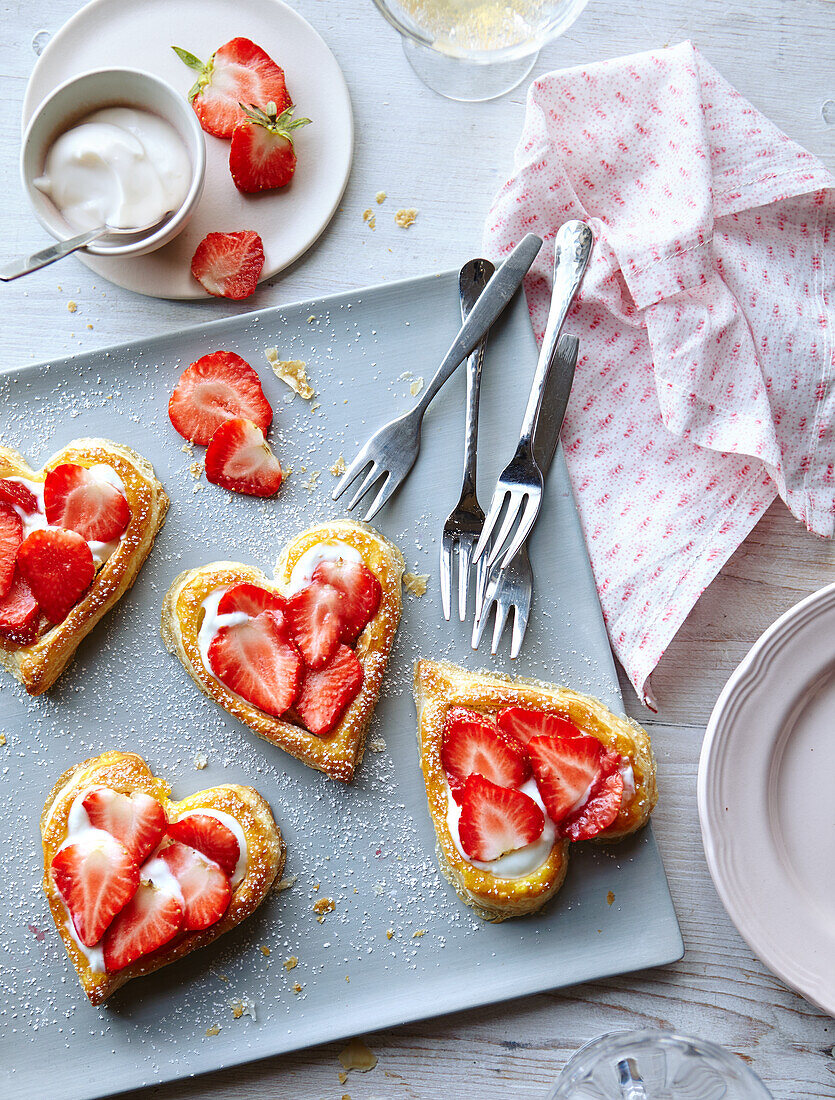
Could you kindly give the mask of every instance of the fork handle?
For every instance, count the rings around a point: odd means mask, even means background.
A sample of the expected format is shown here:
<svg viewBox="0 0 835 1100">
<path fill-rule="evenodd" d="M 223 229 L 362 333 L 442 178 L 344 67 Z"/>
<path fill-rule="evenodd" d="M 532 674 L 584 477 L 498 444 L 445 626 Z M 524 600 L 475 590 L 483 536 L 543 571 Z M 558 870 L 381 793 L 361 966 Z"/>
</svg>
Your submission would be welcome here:
<svg viewBox="0 0 835 1100">
<path fill-rule="evenodd" d="M 478 434 L 478 416 L 481 378 L 487 334 L 468 358 L 463 480 L 462 487 L 462 497 L 476 495 L 477 438 Z M 466 320 L 495 271 L 494 265 L 487 259 L 474 259 L 464 265 L 459 276 L 459 290 L 462 320 Z"/>
<path fill-rule="evenodd" d="M 554 271 L 551 304 L 547 324 L 531 390 L 523 421 L 518 452 L 531 453 L 532 440 L 535 432 L 550 367 L 556 355 L 560 331 L 580 285 L 588 263 L 593 243 L 593 236 L 588 225 L 580 221 L 571 221 L 563 224 L 557 235 L 555 247 Z"/>
<path fill-rule="evenodd" d="M 417 417 L 421 417 L 437 392 L 463 360 L 475 349 L 513 297 L 531 266 L 542 244 L 542 239 L 530 232 L 517 245 L 495 273 L 461 328 L 437 371 L 423 392 L 414 410 Z"/>
</svg>

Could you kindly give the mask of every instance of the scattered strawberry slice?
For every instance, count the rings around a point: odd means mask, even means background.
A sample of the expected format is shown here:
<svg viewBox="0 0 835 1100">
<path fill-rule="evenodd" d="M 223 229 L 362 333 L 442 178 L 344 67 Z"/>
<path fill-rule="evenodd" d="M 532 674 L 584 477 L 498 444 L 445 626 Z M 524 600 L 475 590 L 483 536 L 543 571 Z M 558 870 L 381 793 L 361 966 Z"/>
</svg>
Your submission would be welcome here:
<svg viewBox="0 0 835 1100">
<path fill-rule="evenodd" d="M 306 669 L 299 697 L 294 708 L 310 733 L 320 736 L 331 732 L 341 719 L 345 711 L 361 689 L 364 678 L 363 668 L 353 651 L 347 645 L 339 645 L 330 661 L 323 668 L 316 670 Z"/>
<path fill-rule="evenodd" d="M 363 564 L 342 559 L 334 561 L 321 561 L 312 573 L 312 582 L 321 581 L 337 589 L 345 596 L 340 606 L 343 625 L 341 641 L 351 646 L 365 627 L 377 613 L 382 597 L 382 588 L 375 574 Z"/>
<path fill-rule="evenodd" d="M 0 479 L 0 501 L 20 507 L 27 514 L 32 514 L 38 512 L 38 500 L 28 487 L 19 482 L 9 479 Z"/>
<path fill-rule="evenodd" d="M 11 589 L 15 573 L 15 564 L 23 538 L 23 526 L 20 517 L 10 504 L 0 503 L 0 597 L 5 596 Z"/>
<path fill-rule="evenodd" d="M 244 416 L 253 422 L 265 433 L 272 420 L 272 408 L 263 393 L 259 377 L 252 367 L 237 354 L 225 351 L 217 351 L 202 357 L 193 363 L 182 373 L 169 402 L 169 416 L 174 427 L 184 438 L 200 445 L 208 444 L 216 430 L 227 420 Z"/>
<path fill-rule="evenodd" d="M 122 969 L 170 941 L 181 928 L 183 921 L 183 908 L 178 898 L 159 887 L 146 878 L 141 882 L 132 898 L 106 931 L 103 942 L 104 969 L 109 973 Z"/>
<path fill-rule="evenodd" d="M 264 437 L 262 430 L 249 419 L 237 418 L 226 421 L 217 428 L 209 442 L 205 458 L 205 472 L 208 481 L 228 490 L 258 497 L 274 496 L 282 484 L 282 472 L 280 464 Z"/>
<path fill-rule="evenodd" d="M 292 103 L 286 89 L 284 72 L 262 48 L 246 38 L 235 38 L 217 50 L 206 64 L 182 48 L 172 47 L 179 58 L 199 75 L 188 96 L 204 130 L 218 137 L 231 137 L 236 126 L 244 117 L 242 103 L 268 104 L 272 100 L 282 111 Z"/>
<path fill-rule="evenodd" d="M 131 515 L 128 503 L 122 492 L 109 482 L 97 480 L 87 468 L 74 464 L 62 464 L 47 472 L 44 487 L 44 505 L 47 522 L 53 526 L 75 531 L 85 539 L 106 542 L 119 538 L 129 524 Z"/>
<path fill-rule="evenodd" d="M 441 753 L 442 762 L 446 772 L 462 780 L 473 774 L 479 774 L 492 783 L 507 787 L 518 787 L 529 778 L 531 771 L 526 752 L 519 742 L 503 733 L 497 726 L 495 720 L 479 712 L 463 707 L 450 707 L 446 716 Z"/>
<path fill-rule="evenodd" d="M 226 875 L 233 876 L 240 856 L 239 843 L 234 833 L 225 824 L 209 814 L 192 813 L 171 824 L 168 829 L 168 835 L 180 843 L 196 850 L 218 865 Z"/>
<path fill-rule="evenodd" d="M 237 612 L 241 612 L 254 617 L 267 609 L 284 613 L 287 600 L 279 594 L 253 584 L 241 583 L 230 588 L 222 595 L 217 608 L 219 615 Z"/>
<path fill-rule="evenodd" d="M 87 947 L 98 943 L 113 919 L 132 898 L 139 884 L 139 868 L 123 845 L 113 837 L 103 832 L 90 832 L 80 840 L 62 847 L 54 857 L 51 868 L 55 884 L 66 904 L 79 938 Z"/>
<path fill-rule="evenodd" d="M 590 840 L 615 822 L 621 807 L 624 787 L 623 779 L 619 771 L 615 770 L 603 778 L 594 789 L 588 801 L 575 813 L 563 820 L 559 827 L 560 835 L 572 841 Z"/>
<path fill-rule="evenodd" d="M 302 658 L 290 640 L 282 618 L 278 612 L 266 611 L 240 624 L 221 627 L 210 644 L 208 655 L 211 670 L 226 686 L 260 709 L 276 717 L 286 712 L 296 699 L 301 685 L 303 665 Z"/>
<path fill-rule="evenodd" d="M 290 183 L 295 172 L 297 160 L 293 140 L 293 131 L 312 122 L 306 118 L 293 119 L 293 106 L 280 111 L 274 102 L 269 102 L 262 108 L 252 101 L 248 108 L 241 102 L 244 117 L 233 132 L 230 148 L 229 167 L 235 185 L 241 192 L 250 193 L 282 187 Z"/>
<path fill-rule="evenodd" d="M 19 569 L 16 569 L 10 590 L 0 600 L 0 637 L 17 645 L 29 645 L 37 635 L 41 612 L 28 584 Z"/>
<path fill-rule="evenodd" d="M 217 232 L 209 233 L 198 245 L 192 258 L 191 271 L 195 279 L 213 296 L 220 296 L 235 300 L 245 299 L 255 292 L 265 261 L 262 238 L 252 230 L 243 231 L 222 233 Z"/>
<path fill-rule="evenodd" d="M 156 848 L 167 827 L 167 818 L 163 807 L 159 801 L 142 791 L 135 791 L 129 796 L 106 787 L 98 787 L 89 791 L 81 803 L 93 827 L 107 832 L 121 842 L 138 865 L 142 864 L 148 855 Z"/>
<path fill-rule="evenodd" d="M 61 623 L 90 585 L 95 575 L 95 568 L 90 548 L 82 536 L 76 532 L 60 529 L 39 529 L 30 533 L 20 546 L 18 557 L 19 568 L 44 614 L 54 623 Z"/>
<path fill-rule="evenodd" d="M 210 927 L 225 913 L 231 898 L 231 889 L 228 877 L 219 866 L 191 847 L 176 841 L 160 852 L 160 857 L 166 864 L 178 882 L 184 898 L 183 925 L 186 930 L 200 930 Z"/>
<path fill-rule="evenodd" d="M 506 733 L 516 738 L 523 744 L 527 745 L 531 738 L 538 735 L 564 737 L 582 736 L 581 731 L 570 721 L 559 716 L 538 711 L 519 707 L 509 707 L 499 712 L 497 719 L 498 726 Z"/>
<path fill-rule="evenodd" d="M 535 801 L 523 792 L 494 784 L 477 773 L 466 779 L 461 801 L 462 809 L 458 824 L 460 843 L 466 855 L 471 859 L 487 862 L 498 858 L 502 855 L 536 841 L 542 834 L 544 826 L 544 814 Z"/>
<path fill-rule="evenodd" d="M 342 610 L 345 600 L 344 594 L 332 585 L 316 581 L 307 585 L 287 599 L 286 618 L 296 644 L 301 651 L 306 665 L 311 669 L 321 668 L 330 660 L 340 643 L 345 628 Z"/>
<path fill-rule="evenodd" d="M 528 749 L 535 779 L 547 811 L 553 822 L 557 824 L 584 805 L 591 794 L 593 787 L 603 774 L 604 752 L 602 744 L 594 737 L 582 735 L 569 738 L 538 735 L 532 738 L 528 744 Z"/>
</svg>

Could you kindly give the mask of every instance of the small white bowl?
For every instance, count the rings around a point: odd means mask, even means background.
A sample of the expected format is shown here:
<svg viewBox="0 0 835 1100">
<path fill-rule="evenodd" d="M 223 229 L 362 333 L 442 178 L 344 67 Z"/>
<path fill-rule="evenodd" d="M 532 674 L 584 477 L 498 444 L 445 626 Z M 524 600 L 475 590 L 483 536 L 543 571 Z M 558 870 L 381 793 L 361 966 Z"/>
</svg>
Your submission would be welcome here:
<svg viewBox="0 0 835 1100">
<path fill-rule="evenodd" d="M 36 109 L 24 132 L 20 163 L 22 182 L 38 220 L 53 237 L 62 241 L 79 233 L 68 224 L 52 201 L 35 186 L 34 180 L 42 175 L 48 149 L 59 136 L 92 112 L 106 107 L 127 106 L 151 112 L 171 124 L 184 143 L 191 165 L 191 181 L 183 204 L 151 233 L 138 237 L 105 237 L 86 246 L 87 252 L 101 256 L 137 256 L 153 251 L 173 239 L 186 225 L 200 200 L 205 180 L 206 154 L 204 135 L 198 119 L 187 99 L 158 77 L 140 70 L 114 68 L 93 70 L 68 80 L 55 89 Z"/>
</svg>

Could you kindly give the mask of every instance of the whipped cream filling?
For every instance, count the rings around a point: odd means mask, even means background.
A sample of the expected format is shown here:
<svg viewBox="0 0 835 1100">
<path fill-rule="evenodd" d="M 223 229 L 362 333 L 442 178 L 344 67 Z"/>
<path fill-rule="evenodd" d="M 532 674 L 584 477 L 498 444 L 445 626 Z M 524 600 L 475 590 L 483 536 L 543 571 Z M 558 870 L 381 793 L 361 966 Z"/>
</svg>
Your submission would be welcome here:
<svg viewBox="0 0 835 1100">
<path fill-rule="evenodd" d="M 224 811 L 206 807 L 200 807 L 185 812 L 171 820 L 179 821 L 191 816 L 200 815 L 212 817 L 227 827 L 235 836 L 239 846 L 239 857 L 234 871 L 230 880 L 230 885 L 233 890 L 245 876 L 248 868 L 248 848 L 245 835 L 241 826 L 237 819 Z"/>
<path fill-rule="evenodd" d="M 314 571 L 321 562 L 343 560 L 362 564 L 362 558 L 359 552 L 353 547 L 344 542 L 337 540 L 315 543 L 300 556 L 293 568 L 287 588 L 287 594 L 292 595 L 299 591 L 311 582 Z"/>
</svg>

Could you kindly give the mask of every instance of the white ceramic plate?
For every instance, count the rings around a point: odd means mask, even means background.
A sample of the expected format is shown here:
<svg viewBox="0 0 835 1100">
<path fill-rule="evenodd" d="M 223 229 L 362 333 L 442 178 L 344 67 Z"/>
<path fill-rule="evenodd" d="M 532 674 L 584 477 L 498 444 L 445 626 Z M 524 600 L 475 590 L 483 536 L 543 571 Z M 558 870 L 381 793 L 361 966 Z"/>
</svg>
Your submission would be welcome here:
<svg viewBox="0 0 835 1100">
<path fill-rule="evenodd" d="M 44 97 L 65 80 L 90 68 L 127 66 L 153 72 L 186 95 L 195 76 L 176 56 L 170 46 L 179 45 L 205 60 L 232 37 L 248 37 L 264 48 L 284 69 L 297 115 L 312 118 L 312 124 L 296 132 L 298 164 L 293 182 L 285 189 L 246 197 L 235 189 L 228 167 L 229 142 L 206 134 L 207 168 L 204 195 L 189 225 L 177 239 L 149 256 L 109 260 L 78 253 L 88 267 L 119 286 L 155 297 L 189 299 L 209 296 L 190 274 L 190 260 L 198 243 L 208 232 L 253 229 L 262 237 L 266 259 L 262 279 L 269 278 L 293 262 L 313 244 L 333 216 L 347 181 L 353 153 L 353 123 L 349 93 L 339 66 L 323 39 L 303 18 L 278 0 L 144 0 L 140 3 L 126 3 L 122 0 L 92 0 L 62 27 L 46 46 L 30 77 L 23 104 L 23 126 Z"/>
<path fill-rule="evenodd" d="M 701 755 L 698 784 L 699 812 L 707 861 L 718 892 L 737 929 L 761 960 L 785 983 L 831 1015 L 835 1015 L 835 767 L 835 585 L 830 585 L 797 604 L 764 633 L 727 683 L 711 715 Z"/>
</svg>

